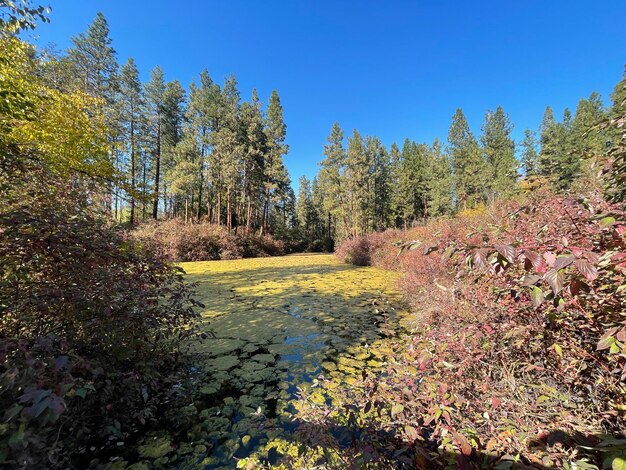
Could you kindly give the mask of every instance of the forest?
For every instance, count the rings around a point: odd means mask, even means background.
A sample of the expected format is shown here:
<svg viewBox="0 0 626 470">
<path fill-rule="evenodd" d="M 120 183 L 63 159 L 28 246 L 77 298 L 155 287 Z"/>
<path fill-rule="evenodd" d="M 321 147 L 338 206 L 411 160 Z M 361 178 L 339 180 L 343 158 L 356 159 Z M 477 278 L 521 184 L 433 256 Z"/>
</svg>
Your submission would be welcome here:
<svg viewBox="0 0 626 470">
<path fill-rule="evenodd" d="M 547 105 L 538 129 L 525 129 L 522 142 L 513 137 L 514 123 L 501 105 L 486 111 L 479 133 L 474 134 L 462 109 L 453 114 L 447 135 L 430 143 L 406 140 L 385 147 L 381 138 L 332 124 L 314 177 L 300 176 L 295 192 L 284 160 L 290 151 L 280 92 L 243 98 L 234 74 L 218 81 L 203 69 L 186 88 L 156 64 L 145 83 L 133 58 L 120 65 L 107 18 L 100 12 L 66 50 L 36 46 L 27 34 L 51 22 L 50 8 L 24 1 L 0 1 L 0 465 L 10 468 L 498 468 L 624 469 L 626 459 L 626 67 L 607 101 L 595 91 L 566 108 L 561 119 Z"/>
</svg>

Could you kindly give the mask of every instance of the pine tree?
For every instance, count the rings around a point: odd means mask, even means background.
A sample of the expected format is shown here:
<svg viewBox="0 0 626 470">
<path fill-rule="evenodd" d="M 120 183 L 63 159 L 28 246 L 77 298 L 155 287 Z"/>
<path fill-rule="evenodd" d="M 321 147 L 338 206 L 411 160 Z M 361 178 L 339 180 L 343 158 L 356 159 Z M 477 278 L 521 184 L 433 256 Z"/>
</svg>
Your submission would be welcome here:
<svg viewBox="0 0 626 470">
<path fill-rule="evenodd" d="M 94 20 L 89 26 L 85 33 L 81 33 L 72 39 L 74 46 L 68 50 L 68 54 L 75 71 L 75 75 L 81 89 L 86 93 L 103 100 L 107 105 L 112 105 L 115 100 L 115 94 L 118 85 L 117 80 L 118 65 L 116 59 L 116 53 L 112 46 L 112 41 L 109 35 L 109 28 L 107 20 L 102 13 L 98 12 Z"/>
<path fill-rule="evenodd" d="M 389 156 L 387 151 L 380 140 L 376 137 L 366 137 L 366 151 L 369 155 L 368 159 L 370 162 L 370 177 L 373 183 L 370 188 L 369 204 L 369 211 L 370 225 L 372 230 L 377 231 L 383 230 L 389 226 L 390 206 L 391 201 L 389 185 L 390 165 Z"/>
<path fill-rule="evenodd" d="M 346 184 L 347 204 L 350 206 L 349 217 L 351 219 L 352 233 L 353 237 L 368 231 L 368 219 L 370 192 L 370 162 L 369 158 L 370 154 L 366 150 L 362 136 L 355 128 L 352 137 L 348 137 L 348 144 L 345 174 Z"/>
<path fill-rule="evenodd" d="M 612 130 L 609 136 L 613 147 L 623 145 L 626 141 L 626 122 L 624 122 L 626 114 L 626 64 L 624 67 L 624 72 L 620 81 L 616 85 L 611 95 L 612 106 L 609 114 L 614 124 L 611 128 Z"/>
<path fill-rule="evenodd" d="M 485 201 L 487 182 L 486 169 L 478 143 L 472 133 L 461 109 L 457 109 L 448 133 L 448 151 L 452 165 L 454 175 L 456 206 L 463 209 L 472 208 L 478 204 Z"/>
<path fill-rule="evenodd" d="M 239 179 L 243 153 L 241 137 L 242 131 L 240 117 L 240 94 L 237 88 L 237 82 L 234 76 L 230 76 L 224 83 L 221 99 L 222 109 L 219 126 L 214 135 L 214 152 L 218 157 L 223 169 L 222 176 L 225 185 L 226 207 L 226 224 L 229 232 L 233 226 L 233 210 L 236 206 L 236 188 L 239 184 Z"/>
<path fill-rule="evenodd" d="M 286 125 L 283 119 L 283 110 L 278 93 L 275 89 L 271 95 L 267 109 L 264 124 L 264 129 L 267 145 L 267 149 L 264 167 L 264 189 L 265 189 L 261 228 L 261 233 L 266 233 L 269 216 L 272 193 L 278 190 L 285 181 L 286 173 L 283 162 L 283 157 L 288 151 L 288 145 L 285 144 L 286 134 Z"/>
<path fill-rule="evenodd" d="M 148 115 L 150 146 L 153 157 L 152 166 L 154 170 L 153 178 L 154 180 L 152 210 L 152 218 L 156 220 L 158 218 L 159 196 L 161 177 L 161 164 L 162 138 L 164 119 L 164 112 L 166 89 L 163 72 L 161 68 L 157 66 L 151 71 L 151 81 L 145 86 L 146 102 L 148 109 Z"/>
<path fill-rule="evenodd" d="M 133 59 L 129 58 L 127 62 L 122 68 L 120 78 L 120 92 L 121 120 L 124 131 L 125 147 L 128 153 L 128 159 L 127 163 L 130 176 L 130 223 L 132 226 L 135 222 L 136 216 L 135 212 L 138 193 L 138 178 L 139 162 L 141 147 L 140 136 L 144 118 L 144 99 L 141 84 L 137 67 Z"/>
<path fill-rule="evenodd" d="M 447 153 L 443 151 L 442 144 L 436 138 L 429 150 L 429 168 L 428 189 L 429 211 L 430 216 L 439 216 L 451 214 L 453 209 L 453 182 L 451 165 Z"/>
<path fill-rule="evenodd" d="M 331 242 L 332 244 L 332 238 L 331 213 L 325 210 L 326 205 L 325 201 L 326 195 L 317 176 L 315 176 L 311 183 L 311 194 L 314 211 L 316 217 L 315 221 L 316 223 L 313 236 L 314 239 L 326 239 L 326 248 L 328 251 L 332 251 Z"/>
<path fill-rule="evenodd" d="M 64 83 L 63 87 L 69 89 L 77 89 L 99 100 L 100 106 L 99 112 L 103 113 L 107 127 L 107 140 L 110 148 L 109 155 L 110 160 L 121 174 L 122 160 L 116 147 L 120 145 L 119 138 L 122 131 L 119 127 L 119 119 L 117 105 L 117 93 L 119 85 L 118 68 L 116 53 L 112 45 L 112 40 L 109 35 L 109 27 L 106 19 L 102 13 L 98 12 L 94 20 L 89 26 L 86 32 L 72 38 L 73 47 L 69 48 L 67 59 L 63 59 L 61 65 L 68 67 L 63 73 L 63 77 L 69 79 L 68 83 Z M 116 196 L 115 209 L 117 218 L 119 188 L 108 188 L 103 196 L 103 204 L 107 215 L 111 216 L 112 212 L 113 192 Z"/>
<path fill-rule="evenodd" d="M 297 217 L 300 227 L 305 238 L 310 239 L 312 236 L 315 223 L 315 219 L 313 202 L 311 186 L 311 182 L 304 175 L 299 178 L 299 186 L 296 209 Z"/>
<path fill-rule="evenodd" d="M 339 214 L 342 220 L 343 232 L 344 237 L 349 236 L 350 232 L 347 215 L 347 208 L 345 202 L 345 189 L 344 174 L 347 156 L 343 144 L 343 131 L 337 122 L 332 125 L 331 133 L 327 139 L 327 143 L 324 148 L 325 159 L 320 163 L 321 167 L 320 174 L 320 182 L 329 196 L 324 198 L 325 210 L 334 215 Z"/>
<path fill-rule="evenodd" d="M 244 102 L 241 107 L 241 125 L 243 137 L 242 193 L 239 212 L 243 214 L 245 210 L 246 226 L 248 230 L 252 227 L 252 211 L 258 209 L 259 197 L 263 190 L 264 160 L 267 145 L 263 127 L 263 118 L 261 106 L 257 91 L 253 90 L 251 102 Z"/>
<path fill-rule="evenodd" d="M 536 145 L 534 133 L 530 129 L 526 129 L 524 139 L 522 143 L 522 165 L 524 172 L 526 178 L 537 175 L 538 171 L 538 154 L 536 149 Z"/>
<path fill-rule="evenodd" d="M 171 190 L 171 183 L 174 179 L 174 173 L 176 161 L 176 148 L 182 138 L 182 131 L 185 112 L 185 91 L 178 81 L 167 82 L 163 102 L 163 122 L 161 132 L 161 162 L 163 177 L 164 213 L 171 217 L 175 216 L 176 204 L 173 191 L 168 193 L 168 186 Z"/>
<path fill-rule="evenodd" d="M 396 205 L 403 227 L 407 228 L 410 223 L 421 217 L 426 216 L 428 200 L 426 173 L 426 146 L 423 144 L 418 144 L 406 138 L 401 153 L 397 180 L 395 182 L 397 195 L 396 197 L 397 201 Z"/>
<path fill-rule="evenodd" d="M 395 142 L 390 146 L 390 180 L 392 184 L 391 187 L 391 210 L 392 226 L 396 228 L 401 226 L 403 222 L 403 213 L 404 201 L 403 194 L 398 183 L 400 179 L 402 168 L 402 158 L 400 150 Z"/>
<path fill-rule="evenodd" d="M 604 132 L 596 127 L 600 122 L 606 118 L 606 112 L 601 97 L 598 93 L 594 92 L 586 99 L 581 99 L 578 104 L 572 124 L 571 135 L 571 142 L 573 153 L 583 159 L 587 159 L 599 155 L 604 151 L 606 144 L 606 136 Z"/>
<path fill-rule="evenodd" d="M 516 186 L 518 162 L 515 157 L 515 145 L 511 135 L 512 126 L 508 116 L 499 105 L 495 112 L 487 111 L 482 129 L 483 133 L 481 140 L 487 166 L 488 186 L 492 197 L 500 197 L 512 194 Z"/>
<path fill-rule="evenodd" d="M 538 165 L 539 174 L 545 177 L 551 178 L 558 174 L 559 160 L 561 152 L 559 134 L 559 124 L 556 122 L 552 108 L 548 106 L 545 111 L 543 117 L 540 127 L 540 143 L 541 147 L 539 152 Z"/>
</svg>

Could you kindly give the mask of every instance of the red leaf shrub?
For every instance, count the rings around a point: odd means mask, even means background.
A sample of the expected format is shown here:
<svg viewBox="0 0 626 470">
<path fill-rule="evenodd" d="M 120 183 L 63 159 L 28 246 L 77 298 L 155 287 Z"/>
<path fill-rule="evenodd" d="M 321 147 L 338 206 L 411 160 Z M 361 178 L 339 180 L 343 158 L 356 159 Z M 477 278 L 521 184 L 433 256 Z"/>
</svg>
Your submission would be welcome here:
<svg viewBox="0 0 626 470">
<path fill-rule="evenodd" d="M 229 234 L 226 227 L 205 222 L 201 223 L 187 224 L 181 219 L 172 219 L 164 221 L 144 223 L 132 232 L 133 236 L 143 244 L 154 250 L 169 260 L 178 262 L 187 261 L 199 261 L 237 259 L 249 257 L 275 256 L 284 254 L 284 245 L 282 241 L 278 241 L 269 236 L 260 236 L 241 229 L 236 233 Z"/>
<path fill-rule="evenodd" d="M 4 413 L 0 430 L 0 463 L 15 468 L 86 467 L 90 459 L 115 447 L 117 441 L 128 441 L 146 423 L 157 419 L 166 402 L 173 403 L 183 390 L 179 384 L 188 374 L 188 365 L 179 350 L 182 341 L 194 334 L 194 301 L 178 269 L 141 247 L 124 233 L 108 226 L 88 209 L 93 193 L 85 192 L 78 180 L 63 180 L 39 167 L 29 168 L 9 164 L 10 172 L 0 172 L 0 187 L 3 195 L 0 208 L 0 404 Z M 93 446 L 99 453 L 84 451 Z"/>
<path fill-rule="evenodd" d="M 393 346 L 397 353 L 386 374 L 365 379 L 356 387 L 333 392 L 340 402 L 357 410 L 374 409 L 361 416 L 369 429 L 377 429 L 401 443 L 403 457 L 426 468 L 444 466 L 452 454 L 460 467 L 483 461 L 496 465 L 499 455 L 518 455 L 529 464 L 560 467 L 585 455 L 600 466 L 603 456 L 588 450 L 602 442 L 602 435 L 623 435 L 626 388 L 626 288 L 626 213 L 596 196 L 585 200 L 560 198 L 541 191 L 520 202 L 509 202 L 471 216 L 437 221 L 406 232 L 387 232 L 349 241 L 337 251 L 340 258 L 351 260 L 354 252 L 376 265 L 404 272 L 400 287 L 416 314 L 413 335 Z M 364 439 L 358 445 L 357 457 L 370 445 L 382 445 L 378 431 L 375 441 Z M 380 411 L 398 407 L 391 422 L 380 418 Z M 602 444 L 604 456 L 616 451 L 613 444 Z M 567 436 L 556 448 L 553 440 L 556 435 Z M 419 371 L 417 376 L 400 372 L 412 367 Z"/>
</svg>

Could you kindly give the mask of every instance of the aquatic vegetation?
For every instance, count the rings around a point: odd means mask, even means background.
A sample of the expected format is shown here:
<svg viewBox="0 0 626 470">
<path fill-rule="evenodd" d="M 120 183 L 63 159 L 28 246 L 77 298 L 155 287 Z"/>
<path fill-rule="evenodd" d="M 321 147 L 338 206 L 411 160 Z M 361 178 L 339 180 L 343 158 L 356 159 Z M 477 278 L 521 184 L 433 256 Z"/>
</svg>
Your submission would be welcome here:
<svg viewBox="0 0 626 470">
<path fill-rule="evenodd" d="M 211 335 L 200 344 L 193 345 L 190 352 L 195 355 L 206 379 L 200 389 L 200 397 L 193 405 L 195 418 L 187 437 L 190 442 L 180 442 L 176 453 L 180 462 L 201 468 L 232 468 L 236 460 L 248 465 L 276 465 L 300 443 L 293 442 L 293 433 L 299 425 L 296 419 L 303 400 L 324 404 L 331 398 L 318 386 L 323 382 L 328 384 L 328 390 L 356 382 L 365 370 L 381 369 L 389 359 L 382 339 L 397 334 L 409 327 L 410 315 L 397 309 L 399 298 L 394 288 L 398 275 L 372 267 L 362 268 L 341 264 L 330 255 L 295 255 L 284 257 L 205 262 L 182 263 L 189 281 L 195 284 L 198 297 L 206 306 L 202 314 L 202 327 Z M 199 444 L 208 446 L 202 457 L 188 450 Z"/>
</svg>

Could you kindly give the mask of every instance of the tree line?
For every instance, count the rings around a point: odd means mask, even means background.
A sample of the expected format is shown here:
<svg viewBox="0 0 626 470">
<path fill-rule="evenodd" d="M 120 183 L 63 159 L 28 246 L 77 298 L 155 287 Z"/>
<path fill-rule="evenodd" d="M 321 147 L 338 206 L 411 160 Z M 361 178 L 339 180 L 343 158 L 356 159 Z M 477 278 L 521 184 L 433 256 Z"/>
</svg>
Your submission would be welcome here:
<svg viewBox="0 0 626 470">
<path fill-rule="evenodd" d="M 100 197 L 103 210 L 115 221 L 134 224 L 149 219 L 183 217 L 188 221 L 202 219 L 231 228 L 241 226 L 267 233 L 274 221 L 285 222 L 285 209 L 294 199 L 289 177 L 283 162 L 289 147 L 285 144 L 286 130 L 279 94 L 273 91 L 265 108 L 255 89 L 249 101 L 242 101 L 236 78 L 230 74 L 220 86 L 205 69 L 186 90 L 178 80 L 166 81 L 164 71 L 157 65 L 151 72 L 149 82 L 142 83 L 136 63 L 131 57 L 120 67 L 110 36 L 107 19 L 99 12 L 87 30 L 72 39 L 73 45 L 63 53 L 44 51 L 42 72 L 44 79 L 58 89 L 65 91 L 78 90 L 96 99 L 106 122 L 109 157 L 115 169 L 107 190 Z"/>
<path fill-rule="evenodd" d="M 347 139 L 338 123 L 333 124 L 325 146 L 319 173 L 311 180 L 301 176 L 297 201 L 297 217 L 301 232 L 310 239 L 336 238 L 340 239 L 391 228 L 407 228 L 426 218 L 448 215 L 461 211 L 477 209 L 498 199 L 513 196 L 521 191 L 549 185 L 557 191 L 569 191 L 582 176 L 591 174 L 594 158 L 603 155 L 620 139 L 615 130 L 599 125 L 605 121 L 623 115 L 626 95 L 626 72 L 612 94 L 610 106 L 606 107 L 599 94 L 595 92 L 579 101 L 574 114 L 566 108 L 561 121 L 557 120 L 551 107 L 547 107 L 537 133 L 526 128 L 522 143 L 516 143 L 512 136 L 513 126 L 509 116 L 501 106 L 486 112 L 479 138 L 474 135 L 462 110 L 456 109 L 445 143 L 436 138 L 432 144 L 414 142 L 407 138 L 401 148 L 394 143 L 387 149 L 376 136 L 363 136 L 355 129 Z"/>
</svg>

